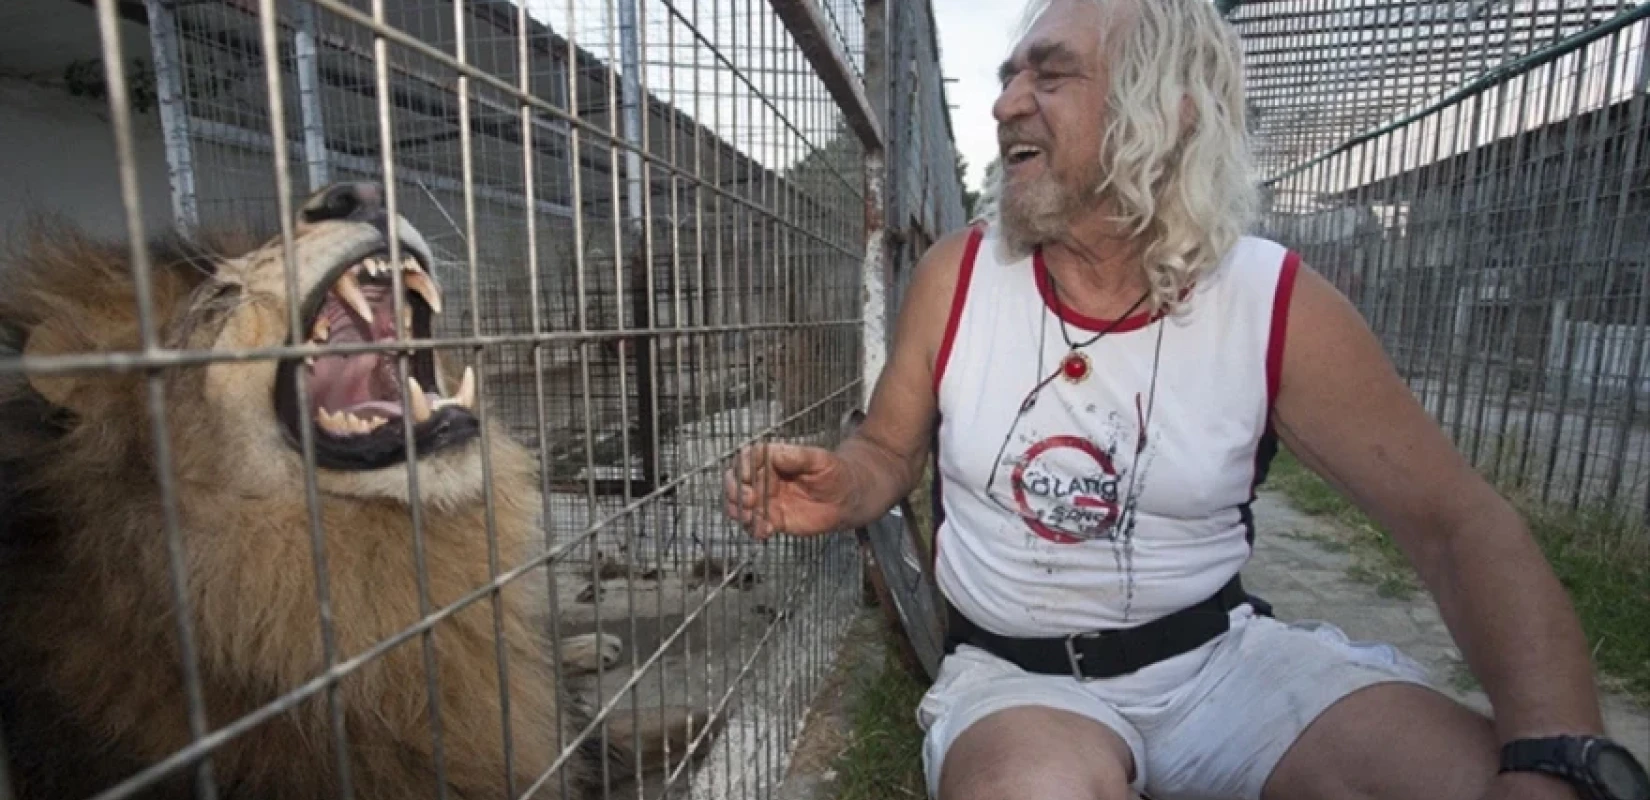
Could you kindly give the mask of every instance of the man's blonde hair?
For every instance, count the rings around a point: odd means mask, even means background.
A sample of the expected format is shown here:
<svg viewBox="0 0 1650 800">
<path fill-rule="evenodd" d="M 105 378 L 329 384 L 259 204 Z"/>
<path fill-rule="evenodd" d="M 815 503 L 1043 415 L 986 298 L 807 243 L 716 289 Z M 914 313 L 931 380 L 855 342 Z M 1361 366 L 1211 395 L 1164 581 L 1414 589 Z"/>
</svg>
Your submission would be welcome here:
<svg viewBox="0 0 1650 800">
<path fill-rule="evenodd" d="M 1216 264 L 1251 225 L 1260 204 L 1247 137 L 1241 49 L 1234 33 L 1209 0 L 1074 0 L 1095 5 L 1122 24 L 1109 27 L 1102 39 L 1110 74 L 1101 160 L 1103 177 L 1097 193 L 1109 199 L 1128 233 L 1145 238 L 1144 267 L 1151 290 L 1150 303 L 1158 310 L 1173 310 L 1185 289 Z M 998 216 L 1001 170 L 988 171 L 981 205 L 988 220 Z M 1029 0 L 1015 39 L 1020 39 L 1053 0 Z"/>
</svg>

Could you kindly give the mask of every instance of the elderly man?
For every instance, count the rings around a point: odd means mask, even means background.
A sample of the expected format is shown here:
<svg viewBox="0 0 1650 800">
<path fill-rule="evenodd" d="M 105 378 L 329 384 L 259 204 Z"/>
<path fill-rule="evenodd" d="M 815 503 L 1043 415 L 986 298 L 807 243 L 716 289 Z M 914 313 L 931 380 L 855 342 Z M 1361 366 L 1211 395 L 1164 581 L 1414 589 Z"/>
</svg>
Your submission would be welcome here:
<svg viewBox="0 0 1650 800">
<path fill-rule="evenodd" d="M 1513 508 L 1470 468 L 1407 390 L 1353 306 L 1286 248 L 1245 234 L 1256 204 L 1245 145 L 1240 50 L 1207 0 L 1055 0 L 1027 10 L 1028 25 L 1001 70 L 1002 91 L 995 107 L 1003 163 L 995 219 L 937 243 L 919 264 L 863 426 L 836 450 L 774 444 L 742 453 L 726 476 L 727 512 L 757 536 L 818 534 L 869 523 L 910 491 L 932 455 L 938 483 L 936 579 L 950 607 L 951 648 L 920 708 L 930 793 L 945 800 L 1016 798 L 1267 798 L 1611 798 L 1649 798 L 1642 769 L 1602 734 L 1591 663 L 1572 606 Z M 1496 710 L 1493 722 L 1432 690 L 1416 663 L 1386 645 L 1351 643 L 1332 625 L 1285 624 L 1259 612 L 1237 579 L 1253 545 L 1252 493 L 1280 443 L 1345 492 L 1391 533 L 1417 569 Z"/>
</svg>

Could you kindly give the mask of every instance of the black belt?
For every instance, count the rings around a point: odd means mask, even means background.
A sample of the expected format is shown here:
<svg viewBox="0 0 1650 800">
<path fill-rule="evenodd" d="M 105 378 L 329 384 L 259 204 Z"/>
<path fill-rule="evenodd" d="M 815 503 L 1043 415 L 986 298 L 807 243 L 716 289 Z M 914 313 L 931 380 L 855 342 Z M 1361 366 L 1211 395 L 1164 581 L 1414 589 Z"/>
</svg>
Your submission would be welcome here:
<svg viewBox="0 0 1650 800">
<path fill-rule="evenodd" d="M 1244 603 L 1253 602 L 1260 613 L 1266 614 L 1270 608 L 1246 593 L 1236 575 L 1225 586 L 1204 601 L 1136 627 L 1043 638 L 1019 638 L 1000 635 L 978 627 L 947 602 L 949 620 L 945 652 L 950 653 L 960 644 L 969 644 L 987 650 L 1032 672 L 1076 676 L 1082 678 L 1106 678 L 1129 674 L 1150 665 L 1195 649 L 1229 629 L 1229 611 Z"/>
</svg>

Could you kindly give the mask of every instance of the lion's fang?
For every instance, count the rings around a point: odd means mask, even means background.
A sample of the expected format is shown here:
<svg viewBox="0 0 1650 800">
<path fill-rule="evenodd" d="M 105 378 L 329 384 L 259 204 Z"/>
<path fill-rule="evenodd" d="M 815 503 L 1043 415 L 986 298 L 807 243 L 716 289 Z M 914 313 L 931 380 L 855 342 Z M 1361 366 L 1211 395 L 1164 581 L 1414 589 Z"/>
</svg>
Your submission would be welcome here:
<svg viewBox="0 0 1650 800">
<path fill-rule="evenodd" d="M 473 367 L 466 367 L 462 377 L 460 386 L 455 396 L 438 399 L 432 407 L 437 410 L 450 406 L 457 406 L 473 411 L 476 404 L 476 388 Z"/>
<path fill-rule="evenodd" d="M 407 397 L 415 422 L 420 424 L 428 420 L 432 415 L 432 409 L 422 387 L 414 377 L 408 375 L 408 393 Z"/>
<path fill-rule="evenodd" d="M 438 314 L 442 313 L 442 305 L 439 291 L 429 276 L 421 271 L 408 270 L 403 273 L 406 287 L 420 295 L 430 307 L 433 313 Z"/>
<path fill-rule="evenodd" d="M 324 343 L 328 341 L 330 334 L 330 324 L 325 317 L 318 317 L 312 330 L 312 340 L 318 343 Z"/>
<path fill-rule="evenodd" d="M 335 284 L 334 291 L 362 320 L 370 324 L 374 318 L 373 310 L 364 295 L 358 282 L 352 273 L 346 272 Z"/>
<path fill-rule="evenodd" d="M 476 382 L 473 367 L 467 366 L 464 371 L 456 398 L 457 402 L 466 409 L 474 409 L 476 402 Z"/>
</svg>

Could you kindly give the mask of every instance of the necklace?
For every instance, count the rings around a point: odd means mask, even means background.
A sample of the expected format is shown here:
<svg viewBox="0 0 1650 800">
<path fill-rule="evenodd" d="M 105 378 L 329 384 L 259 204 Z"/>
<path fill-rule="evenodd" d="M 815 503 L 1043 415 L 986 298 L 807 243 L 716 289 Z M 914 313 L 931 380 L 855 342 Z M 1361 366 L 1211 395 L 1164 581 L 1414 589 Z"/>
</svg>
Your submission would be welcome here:
<svg viewBox="0 0 1650 800">
<path fill-rule="evenodd" d="M 1148 297 L 1150 292 L 1149 288 L 1125 312 L 1087 340 L 1079 344 L 1073 341 L 1067 329 L 1064 317 L 1057 313 L 1061 334 L 1068 347 L 1068 353 L 1062 360 L 1060 366 L 1060 374 L 1068 381 L 1075 384 L 1084 382 L 1092 373 L 1092 364 L 1087 354 L 1081 351 L 1109 333 L 1134 313 Z M 1060 300 L 1060 290 L 1052 271 L 1045 266 L 1044 270 L 1049 280 L 1056 304 L 1064 302 Z"/>
</svg>

